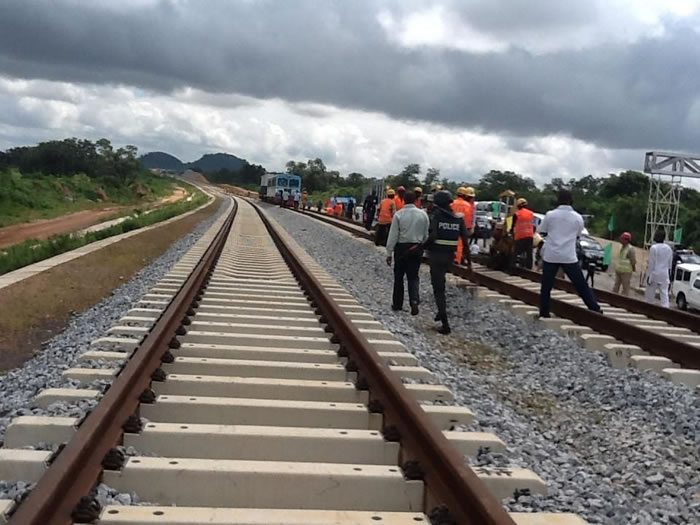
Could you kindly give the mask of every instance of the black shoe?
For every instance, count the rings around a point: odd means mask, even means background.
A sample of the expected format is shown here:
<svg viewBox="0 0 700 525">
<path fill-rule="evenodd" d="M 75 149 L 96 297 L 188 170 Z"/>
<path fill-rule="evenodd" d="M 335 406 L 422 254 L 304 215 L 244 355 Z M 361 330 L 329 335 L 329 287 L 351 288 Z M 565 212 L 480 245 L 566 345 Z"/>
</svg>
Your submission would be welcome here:
<svg viewBox="0 0 700 525">
<path fill-rule="evenodd" d="M 451 329 L 448 324 L 444 324 L 437 330 L 440 334 L 444 335 L 448 335 L 451 333 Z"/>
<path fill-rule="evenodd" d="M 419 309 L 417 304 L 413 304 L 412 306 L 411 304 L 411 315 L 414 316 L 419 314 Z"/>
<path fill-rule="evenodd" d="M 391 308 L 393 311 L 400 311 L 402 310 L 402 306 L 398 306 L 398 307 L 394 305 L 392 305 Z"/>
</svg>

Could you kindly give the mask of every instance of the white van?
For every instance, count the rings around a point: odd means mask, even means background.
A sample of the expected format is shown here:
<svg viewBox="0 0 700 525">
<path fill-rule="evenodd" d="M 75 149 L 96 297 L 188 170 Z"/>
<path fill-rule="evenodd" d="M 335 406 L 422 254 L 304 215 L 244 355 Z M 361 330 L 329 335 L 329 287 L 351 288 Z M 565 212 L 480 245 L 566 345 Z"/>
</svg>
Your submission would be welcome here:
<svg viewBox="0 0 700 525">
<path fill-rule="evenodd" d="M 700 264 L 683 263 L 676 266 L 674 278 L 672 286 L 672 292 L 675 297 L 677 306 L 682 310 L 686 310 L 689 308 L 700 309 Z"/>
</svg>

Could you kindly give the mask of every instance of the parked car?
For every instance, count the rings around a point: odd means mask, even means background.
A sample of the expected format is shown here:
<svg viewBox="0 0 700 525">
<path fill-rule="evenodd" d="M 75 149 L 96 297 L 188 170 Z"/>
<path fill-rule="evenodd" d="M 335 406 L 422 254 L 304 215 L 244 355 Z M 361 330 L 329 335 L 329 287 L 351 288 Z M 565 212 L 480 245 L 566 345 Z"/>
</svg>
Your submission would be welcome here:
<svg viewBox="0 0 700 525">
<path fill-rule="evenodd" d="M 581 235 L 577 242 L 577 250 L 581 255 L 582 268 L 587 268 L 590 263 L 594 263 L 597 269 L 603 271 L 607 271 L 608 265 L 604 263 L 604 250 L 598 241 L 591 237 L 586 235 Z"/>
<path fill-rule="evenodd" d="M 677 264 L 700 264 L 700 255 L 695 254 L 695 252 L 691 249 L 674 249 L 674 255 L 672 265 L 672 278 L 675 279 L 675 272 Z"/>
<path fill-rule="evenodd" d="M 483 213 L 477 212 L 475 219 L 475 228 L 473 236 L 477 239 L 490 239 L 492 235 L 493 225 L 491 220 L 489 216 Z"/>
<path fill-rule="evenodd" d="M 686 310 L 689 308 L 700 309 L 700 264 L 686 263 L 681 263 L 676 266 L 672 288 L 672 292 L 675 297 L 677 306 L 682 310 Z"/>
</svg>

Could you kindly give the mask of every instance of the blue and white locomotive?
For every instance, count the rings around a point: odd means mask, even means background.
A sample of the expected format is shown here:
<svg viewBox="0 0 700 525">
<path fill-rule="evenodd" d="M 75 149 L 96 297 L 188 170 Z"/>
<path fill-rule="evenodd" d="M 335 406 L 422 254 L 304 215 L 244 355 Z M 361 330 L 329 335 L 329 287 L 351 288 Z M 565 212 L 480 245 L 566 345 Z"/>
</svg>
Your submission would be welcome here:
<svg viewBox="0 0 700 525">
<path fill-rule="evenodd" d="M 287 202 L 290 196 L 293 200 L 296 195 L 301 195 L 301 177 L 297 175 L 286 173 L 265 173 L 261 178 L 260 199 L 266 201 L 278 204 L 282 202 Z"/>
</svg>

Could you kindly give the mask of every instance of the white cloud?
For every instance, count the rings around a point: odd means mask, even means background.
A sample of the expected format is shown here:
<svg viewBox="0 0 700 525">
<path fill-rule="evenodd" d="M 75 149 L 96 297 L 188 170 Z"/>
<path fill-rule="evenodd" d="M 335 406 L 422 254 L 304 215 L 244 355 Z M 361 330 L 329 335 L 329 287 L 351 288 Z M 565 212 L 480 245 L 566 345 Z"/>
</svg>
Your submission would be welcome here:
<svg viewBox="0 0 700 525">
<path fill-rule="evenodd" d="M 502 52 L 512 47 L 526 50 L 534 54 L 555 52 L 560 50 L 590 48 L 608 43 L 632 43 L 643 37 L 662 36 L 666 31 L 664 23 L 671 19 L 681 19 L 700 14 L 700 0 L 587 0 L 583 2 L 550 2 L 534 3 L 529 0 L 508 1 L 488 0 L 455 0 L 447 3 L 423 2 L 412 2 L 401 12 L 385 9 L 379 12 L 377 19 L 390 41 L 408 48 L 430 46 L 453 49 L 474 53 Z M 502 13 L 503 22 L 494 21 Z"/>
<path fill-rule="evenodd" d="M 444 175 L 459 180 L 472 180 L 491 169 L 514 170 L 542 182 L 554 176 L 577 177 L 588 174 L 605 175 L 611 171 L 641 168 L 643 155 L 601 149 L 581 141 L 559 136 L 510 140 L 494 135 L 424 123 L 395 120 L 382 114 L 339 109 L 315 104 L 310 113 L 284 101 L 248 99 L 246 104 L 227 107 L 196 90 L 187 90 L 170 96 L 144 92 L 129 87 L 71 86 L 73 101 L 37 97 L 61 91 L 63 84 L 46 81 L 9 81 L 0 77 L 0 104 L 17 104 L 28 121 L 42 124 L 23 129 L 16 120 L 9 122 L 3 118 L 17 108 L 0 108 L 0 149 L 45 139 L 76 136 L 92 138 L 107 137 L 119 144 L 135 144 L 143 151 L 164 150 L 189 162 L 208 152 L 226 151 L 262 164 L 271 170 L 280 170 L 288 160 L 321 157 L 332 168 L 344 174 L 354 171 L 378 177 L 397 172 L 407 163 L 418 162 L 424 167 L 439 167 Z M 625 165 L 622 159 L 633 163 Z"/>
</svg>

